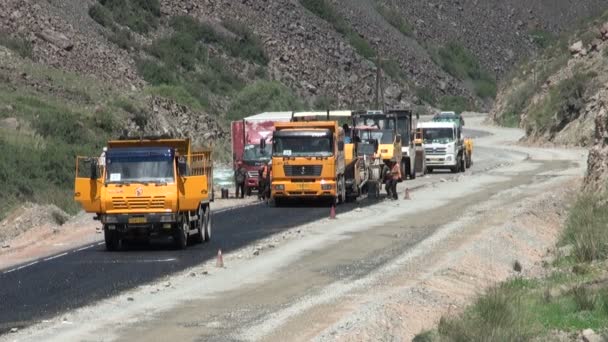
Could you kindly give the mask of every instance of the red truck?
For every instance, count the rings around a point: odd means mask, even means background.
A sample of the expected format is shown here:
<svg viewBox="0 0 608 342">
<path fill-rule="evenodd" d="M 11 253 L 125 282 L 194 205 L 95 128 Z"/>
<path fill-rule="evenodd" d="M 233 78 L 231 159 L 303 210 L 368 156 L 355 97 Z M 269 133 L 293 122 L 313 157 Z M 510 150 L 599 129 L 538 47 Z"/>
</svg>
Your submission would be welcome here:
<svg viewBox="0 0 608 342">
<path fill-rule="evenodd" d="M 271 159 L 272 153 L 272 136 L 275 122 L 289 122 L 292 116 L 292 112 L 266 112 L 235 121 L 231 123 L 233 170 L 236 170 L 239 160 L 247 171 L 247 176 L 245 182 L 245 193 L 250 197 L 252 190 L 259 190 L 258 180 L 259 176 L 259 171 L 264 163 L 268 163 Z"/>
</svg>

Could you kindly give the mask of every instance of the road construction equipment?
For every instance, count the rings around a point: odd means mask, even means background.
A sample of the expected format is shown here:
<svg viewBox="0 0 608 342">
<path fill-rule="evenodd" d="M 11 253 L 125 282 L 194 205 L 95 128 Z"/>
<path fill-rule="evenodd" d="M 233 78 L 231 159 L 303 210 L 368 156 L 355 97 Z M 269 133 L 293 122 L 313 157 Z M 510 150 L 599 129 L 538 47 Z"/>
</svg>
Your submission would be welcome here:
<svg viewBox="0 0 608 342">
<path fill-rule="evenodd" d="M 108 142 L 104 163 L 99 163 L 98 158 L 84 157 L 77 157 L 74 199 L 81 204 L 85 211 L 96 214 L 95 218 L 103 224 L 106 249 L 111 251 L 120 249 L 124 241 L 134 239 L 150 240 L 169 237 L 179 249 L 186 248 L 189 238 L 200 243 L 211 239 L 211 214 L 210 203 L 213 199 L 213 184 L 211 150 L 193 151 L 189 139 L 173 139 L 165 137 L 148 137 L 138 139 L 126 138 Z"/>
</svg>

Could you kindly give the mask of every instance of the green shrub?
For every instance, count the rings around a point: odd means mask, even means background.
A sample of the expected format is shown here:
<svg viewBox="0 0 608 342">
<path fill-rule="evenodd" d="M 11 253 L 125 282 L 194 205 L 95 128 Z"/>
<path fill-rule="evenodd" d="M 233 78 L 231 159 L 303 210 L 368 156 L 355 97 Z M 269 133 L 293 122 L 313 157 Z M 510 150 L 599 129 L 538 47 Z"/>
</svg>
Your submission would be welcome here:
<svg viewBox="0 0 608 342">
<path fill-rule="evenodd" d="M 556 37 L 550 32 L 539 29 L 529 31 L 529 35 L 534 44 L 536 44 L 539 48 L 543 49 L 547 48 L 556 41 Z"/>
<path fill-rule="evenodd" d="M 452 42 L 436 50 L 432 55 L 434 61 L 445 71 L 455 77 L 463 81 L 470 81 L 474 84 L 474 89 L 477 95 L 482 98 L 494 98 L 496 95 L 496 81 L 488 72 L 483 69 L 474 55 L 468 50 L 458 43 Z"/>
<path fill-rule="evenodd" d="M 204 106 L 198 101 L 200 100 L 196 98 L 182 86 L 178 85 L 166 85 L 166 84 L 149 88 L 148 92 L 152 94 L 157 95 L 174 100 L 178 103 L 185 105 L 193 109 L 201 110 Z"/>
<path fill-rule="evenodd" d="M 566 125 L 573 120 L 578 117 L 585 104 L 584 96 L 594 76 L 588 73 L 577 73 L 576 75 L 559 83 L 556 87 L 552 88 L 549 93 L 542 101 L 531 108 L 528 115 L 531 120 L 532 126 L 539 132 L 547 132 L 551 133 L 559 131 Z"/>
<path fill-rule="evenodd" d="M 608 222 L 608 203 L 607 205 L 601 196 L 586 194 L 578 198 L 574 205 L 569 212 L 565 230 L 561 238 L 562 244 L 571 244 L 574 246 L 573 255 L 579 262 L 588 262 L 608 258 L 608 234 L 606 234 L 606 222 Z"/>
<path fill-rule="evenodd" d="M 105 7 L 101 3 L 96 3 L 89 7 L 88 13 L 90 17 L 95 21 L 101 25 L 108 28 L 112 28 L 115 26 L 114 21 L 112 17 L 112 13 Z"/>
<path fill-rule="evenodd" d="M 259 81 L 247 86 L 238 94 L 232 103 L 228 112 L 228 118 L 231 120 L 237 120 L 247 116 L 266 111 L 287 111 L 296 110 L 302 108 L 303 106 L 288 88 L 277 82 L 271 81 Z"/>
<path fill-rule="evenodd" d="M 511 287 L 507 284 L 492 288 L 484 295 L 478 298 L 473 305 L 462 314 L 452 319 L 441 317 L 438 329 L 440 336 L 450 341 L 478 341 L 488 339 L 494 341 L 521 341 L 528 340 L 533 334 L 533 330 L 527 320 L 527 314 L 525 308 L 522 304 L 522 295 L 520 291 Z"/>
<path fill-rule="evenodd" d="M 421 100 L 431 105 L 435 105 L 437 100 L 431 89 L 426 87 L 421 87 L 416 89 L 416 96 Z"/>
<path fill-rule="evenodd" d="M 316 98 L 313 104 L 313 108 L 321 110 L 332 109 L 337 105 L 337 99 L 335 98 L 336 97 L 323 95 Z"/>
<path fill-rule="evenodd" d="M 591 311 L 595 309 L 596 301 L 596 295 L 592 292 L 586 287 L 581 285 L 575 287 L 570 291 L 576 304 L 578 311 Z"/>
<path fill-rule="evenodd" d="M 327 0 L 299 0 L 300 4 L 311 12 L 332 25 L 336 31 L 345 36 L 345 37 L 353 48 L 362 56 L 368 59 L 372 59 L 377 54 L 368 41 L 358 34 L 339 14 Z"/>
<path fill-rule="evenodd" d="M 390 8 L 381 4 L 376 5 L 376 9 L 381 16 L 392 26 L 404 35 L 407 36 L 412 36 L 413 32 L 413 28 L 398 11 L 394 8 Z"/>
<path fill-rule="evenodd" d="M 372 60 L 376 56 L 376 52 L 369 43 L 369 42 L 359 35 L 357 32 L 352 31 L 348 33 L 347 32 L 346 36 L 351 46 L 356 50 L 358 54 L 364 57 L 364 58 Z"/>
<path fill-rule="evenodd" d="M 405 81 L 407 78 L 401 67 L 397 61 L 390 59 L 392 60 L 387 60 L 381 63 L 383 71 L 390 76 L 395 80 L 400 81 Z"/>
<path fill-rule="evenodd" d="M 193 36 L 195 40 L 199 41 L 199 40 L 209 44 L 213 43 L 217 43 L 221 42 L 222 38 L 210 25 L 200 22 L 194 18 L 190 16 L 176 16 L 171 18 L 170 22 L 170 26 L 178 33 L 183 34 L 187 34 Z"/>
<path fill-rule="evenodd" d="M 506 101 L 506 105 L 504 110 L 499 117 L 499 123 L 505 126 L 512 127 L 517 127 L 519 124 L 521 115 L 534 94 L 536 88 L 534 84 L 531 80 L 523 82 L 517 86 L 509 94 Z"/>
<path fill-rule="evenodd" d="M 141 33 L 146 33 L 158 26 L 160 14 L 160 4 L 159 0 L 98 0 L 100 1 L 89 8 L 89 15 L 97 22 L 106 27 L 113 28 L 116 23 L 126 26 L 135 31 Z"/>
<path fill-rule="evenodd" d="M 333 25 L 335 29 L 339 32 L 343 34 L 347 33 L 350 29 L 344 20 L 331 5 L 325 0 L 299 0 L 300 4 L 307 9 L 322 19 Z"/>
<path fill-rule="evenodd" d="M 11 37 L 6 34 L 0 34 L 0 45 L 4 46 L 9 49 L 15 52 L 23 58 L 32 58 L 33 48 L 31 42 L 24 38 L 20 37 Z"/>
<path fill-rule="evenodd" d="M 445 96 L 440 99 L 439 103 L 440 109 L 448 111 L 454 111 L 458 114 L 471 109 L 471 106 L 469 102 L 466 98 L 459 96 Z"/>
<path fill-rule="evenodd" d="M 238 36 L 238 40 L 225 39 L 223 42 L 224 47 L 230 52 L 232 56 L 239 57 L 261 65 L 268 65 L 269 60 L 263 48 L 263 45 L 261 41 L 253 32 L 249 27 L 234 20 L 226 20 L 222 22 L 223 26 Z"/>
<path fill-rule="evenodd" d="M 153 85 L 171 85 L 177 83 L 177 77 L 174 71 L 162 64 L 155 61 L 149 60 L 140 60 L 137 64 L 138 70 L 139 72 L 145 80 Z"/>
<path fill-rule="evenodd" d="M 112 33 L 108 35 L 108 40 L 117 45 L 121 48 L 127 50 L 131 48 L 137 48 L 137 43 L 131 32 L 127 29 L 119 29 L 117 28 L 112 31 Z"/>
</svg>

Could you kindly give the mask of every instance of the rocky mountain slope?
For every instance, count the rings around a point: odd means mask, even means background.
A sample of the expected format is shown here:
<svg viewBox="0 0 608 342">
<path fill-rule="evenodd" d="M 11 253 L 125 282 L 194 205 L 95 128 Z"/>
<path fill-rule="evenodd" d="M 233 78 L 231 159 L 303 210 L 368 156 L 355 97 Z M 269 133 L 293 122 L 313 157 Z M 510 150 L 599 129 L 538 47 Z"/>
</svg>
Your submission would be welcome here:
<svg viewBox="0 0 608 342">
<path fill-rule="evenodd" d="M 476 94 L 466 80 L 459 80 L 441 67 L 433 57 L 437 49 L 450 42 L 457 42 L 470 52 L 490 75 L 502 75 L 521 59 L 530 56 L 537 47 L 533 41 L 539 33 L 556 34 L 576 21 L 607 7 L 605 2 L 597 0 L 578 1 L 575 7 L 568 1 L 557 1 L 548 6 L 541 1 L 463 1 L 430 3 L 426 1 L 397 2 L 384 0 L 328 1 L 323 0 L 215 1 L 172 0 L 160 2 L 159 20 L 164 23 L 173 15 L 188 15 L 219 25 L 227 19 L 246 24 L 263 41 L 263 47 L 269 58 L 268 71 L 271 79 L 280 81 L 303 98 L 311 102 L 318 97 L 331 97 L 341 106 L 366 106 L 374 99 L 375 57 L 363 56 L 346 34 L 337 32 L 333 24 L 308 10 L 307 3 L 323 3 L 333 8 L 371 48 L 398 65 L 398 72 L 391 72 L 385 85 L 389 103 L 411 100 L 417 89 L 424 89 L 437 98 L 448 95 L 460 95 L 473 99 Z M 87 9 L 97 1 L 31 1 L 3 0 L 5 10 L 0 13 L 0 30 L 11 35 L 21 35 L 32 42 L 32 58 L 40 63 L 109 80 L 141 86 L 143 78 L 137 73 L 135 60 L 138 56 L 123 49 L 107 39 L 107 30 L 90 18 Z M 401 17 L 409 32 L 396 29 L 387 13 L 394 13 Z M 162 32 L 163 24 L 159 28 L 136 37 L 145 44 Z"/>
<path fill-rule="evenodd" d="M 500 124 L 519 126 L 525 129 L 527 142 L 542 144 L 552 144 L 589 147 L 588 170 L 584 185 L 587 191 L 605 191 L 608 178 L 608 147 L 607 106 L 606 101 L 608 93 L 608 13 L 582 26 L 575 32 L 547 49 L 539 59 L 526 63 L 513 73 L 513 77 L 508 81 L 498 95 L 495 106 L 491 114 L 492 118 Z"/>
</svg>

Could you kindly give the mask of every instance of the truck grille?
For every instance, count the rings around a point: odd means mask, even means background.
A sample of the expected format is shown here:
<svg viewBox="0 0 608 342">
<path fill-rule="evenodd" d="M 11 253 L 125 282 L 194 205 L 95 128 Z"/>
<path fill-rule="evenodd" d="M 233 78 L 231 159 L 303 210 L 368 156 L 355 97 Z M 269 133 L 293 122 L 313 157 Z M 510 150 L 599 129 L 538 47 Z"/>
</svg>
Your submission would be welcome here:
<svg viewBox="0 0 608 342">
<path fill-rule="evenodd" d="M 434 148 L 429 147 L 425 148 L 426 155 L 445 155 L 446 153 L 446 148 L 444 147 L 436 147 Z"/>
<path fill-rule="evenodd" d="M 164 209 L 165 205 L 165 196 L 156 196 L 152 197 L 148 196 L 146 197 L 113 197 L 112 202 L 113 208 L 118 210 L 143 209 Z"/>
<path fill-rule="evenodd" d="M 322 171 L 322 165 L 284 165 L 284 170 L 285 176 L 320 176 Z"/>
</svg>

